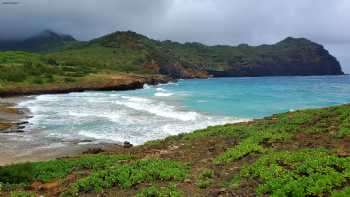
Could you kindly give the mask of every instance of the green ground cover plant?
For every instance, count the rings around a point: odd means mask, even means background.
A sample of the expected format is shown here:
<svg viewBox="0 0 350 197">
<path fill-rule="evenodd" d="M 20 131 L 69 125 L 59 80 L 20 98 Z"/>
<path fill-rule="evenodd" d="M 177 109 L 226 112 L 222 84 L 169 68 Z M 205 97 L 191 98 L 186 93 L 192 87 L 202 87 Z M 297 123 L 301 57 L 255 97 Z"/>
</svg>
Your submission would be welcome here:
<svg viewBox="0 0 350 197">
<path fill-rule="evenodd" d="M 0 167 L 0 182 L 10 184 L 28 184 L 34 181 L 42 181 L 46 182 L 58 178 L 62 178 L 64 177 L 74 170 L 85 169 L 100 170 L 115 164 L 119 161 L 132 159 L 127 155 L 110 155 L 98 154 L 96 155 L 85 155 L 78 158 L 70 159 L 60 159 L 42 162 L 18 164 L 7 166 Z"/>
<path fill-rule="evenodd" d="M 31 192 L 17 191 L 16 192 L 12 192 L 10 193 L 10 197 L 36 197 L 35 193 Z"/>
<path fill-rule="evenodd" d="M 331 197 L 346 197 L 350 196 L 350 187 L 347 187 L 342 190 L 340 191 L 334 191 L 331 193 Z"/>
<path fill-rule="evenodd" d="M 241 177 L 250 178 L 257 178 L 262 182 L 257 189 L 257 194 L 269 194 L 272 196 L 323 196 L 329 194 L 335 189 L 343 186 L 346 182 L 350 180 L 350 157 L 343 158 L 330 154 L 326 149 L 303 149 L 305 150 L 289 151 L 274 151 L 261 157 L 254 163 L 250 165 L 246 165 L 241 171 Z M 344 193 L 348 191 L 345 189 Z"/>
<path fill-rule="evenodd" d="M 81 192 L 87 192 L 91 191 L 100 192 L 105 188 L 110 188 L 114 186 L 118 186 L 123 189 L 127 189 L 137 184 L 147 181 L 147 182 L 160 181 L 181 181 L 185 179 L 188 169 L 183 165 L 179 163 L 170 160 L 154 159 L 147 159 L 134 162 L 136 163 L 121 165 L 116 165 L 108 169 L 96 172 L 85 178 L 79 180 L 70 186 L 68 190 L 61 195 L 64 196 L 77 196 Z"/>
<path fill-rule="evenodd" d="M 179 197 L 183 196 L 183 192 L 177 189 L 176 186 L 177 185 L 172 184 L 170 185 L 165 187 L 155 186 L 151 186 L 144 189 L 140 192 L 136 194 L 136 197 Z"/>
<path fill-rule="evenodd" d="M 197 179 L 196 184 L 198 187 L 203 189 L 209 187 L 213 182 L 214 175 L 214 171 L 210 169 L 205 169 L 198 175 Z"/>
</svg>

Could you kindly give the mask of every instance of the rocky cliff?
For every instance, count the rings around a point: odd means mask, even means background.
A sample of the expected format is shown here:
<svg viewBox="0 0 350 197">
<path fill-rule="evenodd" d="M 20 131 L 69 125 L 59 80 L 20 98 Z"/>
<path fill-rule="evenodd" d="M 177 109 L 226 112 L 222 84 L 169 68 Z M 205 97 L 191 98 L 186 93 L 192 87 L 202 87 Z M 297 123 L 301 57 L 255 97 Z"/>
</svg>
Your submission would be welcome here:
<svg viewBox="0 0 350 197">
<path fill-rule="evenodd" d="M 142 35 L 132 32 L 117 32 L 92 41 L 95 43 L 100 43 L 102 46 L 121 50 L 128 49 L 134 51 L 141 50 L 146 52 L 142 64 L 147 66 L 151 65 L 154 71 L 177 78 L 207 77 L 211 75 L 215 77 L 230 76 L 266 76 L 289 75 L 338 75 L 343 74 L 341 67 L 337 59 L 333 56 L 321 45 L 313 42 L 304 38 L 293 38 L 289 37 L 275 44 L 271 45 L 250 46 L 246 44 L 242 44 L 238 46 L 208 46 L 198 43 L 181 43 L 169 41 L 159 41 L 150 39 Z"/>
<path fill-rule="evenodd" d="M 167 75 L 176 78 L 200 78 L 212 76 L 217 77 L 269 76 L 286 75 L 338 75 L 343 74 L 341 67 L 337 59 L 333 56 L 321 45 L 304 38 L 293 38 L 289 37 L 275 44 L 270 45 L 250 46 L 246 44 L 242 44 L 237 46 L 225 46 L 221 45 L 211 46 L 204 45 L 200 43 L 181 43 L 170 41 L 158 41 L 130 31 L 124 32 L 115 32 L 87 42 L 82 42 L 76 41 L 70 36 L 62 35 L 47 31 L 38 36 L 23 41 L 15 48 L 10 50 L 42 51 L 39 49 L 44 49 L 47 51 L 54 51 L 54 53 L 48 53 L 50 62 L 67 67 L 67 65 L 72 69 L 84 67 L 88 70 L 96 70 L 104 69 L 131 72 L 161 74 Z M 6 49 L 6 46 L 0 44 L 0 49 Z"/>
</svg>

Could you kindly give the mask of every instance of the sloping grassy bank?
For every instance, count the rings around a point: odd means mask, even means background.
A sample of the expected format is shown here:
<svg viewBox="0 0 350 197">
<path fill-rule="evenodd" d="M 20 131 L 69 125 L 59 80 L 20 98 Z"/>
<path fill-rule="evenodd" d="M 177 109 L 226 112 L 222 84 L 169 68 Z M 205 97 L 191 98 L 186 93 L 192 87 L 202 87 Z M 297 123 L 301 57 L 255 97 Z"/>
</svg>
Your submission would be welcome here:
<svg viewBox="0 0 350 197">
<path fill-rule="evenodd" d="M 142 88 L 144 83 L 151 84 L 166 83 L 172 79 L 166 76 L 157 74 L 153 72 L 149 72 L 141 67 L 136 69 L 132 69 L 126 65 L 125 67 L 117 66 L 104 66 L 86 58 L 82 58 L 78 60 L 72 59 L 65 59 L 60 61 L 48 55 L 23 52 L 0 52 L 0 97 L 34 94 L 77 92 L 87 90 L 126 90 Z M 108 61 L 106 58 L 100 61 Z M 78 53 L 76 57 L 80 57 Z"/>
<path fill-rule="evenodd" d="M 35 196 L 39 195 L 52 196 L 136 196 L 140 197 L 187 196 L 322 196 L 342 197 L 350 196 L 350 104 L 335 107 L 299 111 L 274 115 L 266 118 L 243 123 L 211 127 L 191 133 L 168 137 L 167 139 L 149 142 L 144 145 L 131 148 L 119 148 L 111 152 L 94 155 L 86 155 L 76 158 L 68 158 L 44 162 L 12 165 L 0 168 L 1 196 Z"/>
<path fill-rule="evenodd" d="M 143 75 L 120 73 L 101 73 L 97 74 L 91 74 L 83 77 L 75 78 L 74 80 L 67 82 L 58 82 L 42 84 L 34 84 L 18 83 L 7 85 L 0 86 L 0 97 L 18 96 L 25 95 L 43 94 L 56 93 L 62 93 L 77 92 L 99 90 L 129 90 L 138 89 L 142 88 L 144 84 L 149 84 L 153 85 L 161 83 L 165 83 L 170 82 L 171 78 L 165 76 L 159 75 Z"/>
</svg>

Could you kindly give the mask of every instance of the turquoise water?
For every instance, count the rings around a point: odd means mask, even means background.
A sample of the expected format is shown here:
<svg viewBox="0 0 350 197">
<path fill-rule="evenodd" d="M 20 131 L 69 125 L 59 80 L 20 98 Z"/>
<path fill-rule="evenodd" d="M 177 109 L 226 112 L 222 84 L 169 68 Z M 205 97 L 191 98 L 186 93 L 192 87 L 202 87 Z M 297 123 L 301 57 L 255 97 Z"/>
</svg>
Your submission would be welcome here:
<svg viewBox="0 0 350 197">
<path fill-rule="evenodd" d="M 34 143 L 63 142 L 86 140 L 97 142 L 118 142 L 129 141 L 135 144 L 141 144 L 149 140 L 164 138 L 168 136 L 203 128 L 212 125 L 231 123 L 267 116 L 272 114 L 306 108 L 313 108 L 336 105 L 350 102 L 350 76 L 333 76 L 309 77 L 271 77 L 249 78 L 226 78 L 182 80 L 175 83 L 153 86 L 145 85 L 144 89 L 121 92 L 112 91 L 98 92 L 91 92 L 36 96 L 18 105 L 29 108 L 34 116 L 30 121 L 30 125 L 27 129 L 35 132 Z M 31 132 L 22 134 L 28 138 Z"/>
<path fill-rule="evenodd" d="M 327 106 L 337 105 L 350 102 L 350 76 L 347 75 L 343 76 L 329 76 L 297 77 L 266 77 L 244 78 L 224 78 L 204 80 L 195 80 L 181 81 L 177 84 L 170 85 L 166 87 L 167 91 L 174 93 L 173 96 L 180 95 L 176 100 L 189 108 L 213 114 L 217 114 L 245 118 L 256 118 L 270 115 L 276 113 L 305 108 L 315 108 Z M 140 93 L 145 91 L 141 89 Z"/>
</svg>

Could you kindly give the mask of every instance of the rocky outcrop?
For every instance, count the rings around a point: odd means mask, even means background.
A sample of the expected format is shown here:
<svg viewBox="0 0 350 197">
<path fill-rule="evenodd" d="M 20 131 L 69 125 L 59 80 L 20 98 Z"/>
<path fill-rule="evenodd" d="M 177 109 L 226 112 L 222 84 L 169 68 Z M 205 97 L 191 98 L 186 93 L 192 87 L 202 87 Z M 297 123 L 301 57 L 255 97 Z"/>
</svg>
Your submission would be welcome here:
<svg viewBox="0 0 350 197">
<path fill-rule="evenodd" d="M 208 72 L 203 70 L 195 70 L 191 68 L 185 68 L 181 65 L 179 64 L 169 64 L 161 66 L 160 65 L 159 72 L 161 74 L 166 75 L 176 79 L 182 78 L 182 79 L 201 78 L 208 78 L 209 76 Z"/>
<path fill-rule="evenodd" d="M 205 66 L 194 64 L 190 62 L 185 62 L 180 65 L 170 65 L 163 66 L 160 70 L 162 74 L 166 74 L 176 78 L 192 78 L 193 76 L 187 73 L 185 67 L 190 68 L 195 73 L 201 71 L 205 71 L 207 75 L 211 75 L 215 77 L 229 77 L 262 76 L 280 76 L 303 75 L 339 75 L 344 74 L 339 63 L 336 58 L 329 53 L 323 46 L 302 38 L 286 38 L 285 40 L 273 45 L 263 45 L 255 47 L 251 47 L 247 45 L 240 45 L 237 47 L 226 47 L 225 50 L 216 48 L 216 49 L 209 48 L 207 53 L 217 53 L 220 49 L 221 51 L 231 55 L 223 56 L 221 61 L 217 56 L 217 62 L 211 63 L 212 59 L 207 59 L 209 66 Z"/>
<path fill-rule="evenodd" d="M 295 38 L 289 37 L 275 44 L 270 45 L 250 46 L 246 44 L 242 44 L 237 46 L 208 46 L 198 43 L 181 43 L 169 41 L 162 41 L 154 40 L 134 32 L 115 32 L 87 42 L 80 42 L 69 36 L 58 34 L 47 31 L 40 35 L 15 44 L 17 50 L 42 51 L 43 48 L 47 51 L 54 51 L 59 47 L 62 53 L 56 53 L 52 58 L 57 58 L 57 61 L 51 62 L 66 62 L 68 57 L 70 64 L 78 62 L 77 65 L 69 65 L 74 66 L 87 65 L 92 67 L 98 64 L 103 67 L 126 71 L 125 64 L 134 71 L 144 72 L 143 68 L 157 74 L 163 74 L 175 78 L 204 78 L 209 76 L 220 77 L 266 76 L 305 75 L 339 75 L 344 74 L 337 59 L 333 56 L 321 45 L 304 38 Z M 86 57 L 86 52 L 88 47 L 93 52 Z M 0 50 L 7 47 L 0 42 Z M 113 54 L 109 56 L 101 54 L 107 52 Z M 74 49 L 74 53 L 69 52 Z"/>
</svg>

